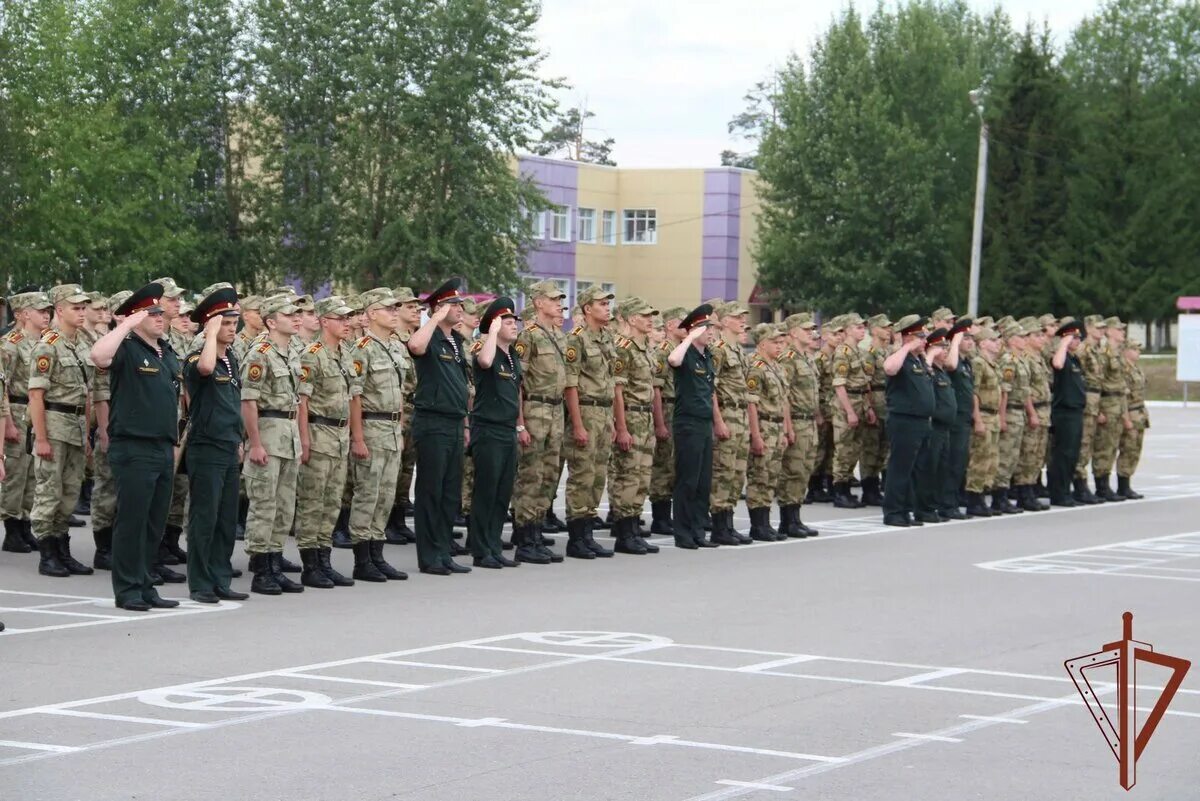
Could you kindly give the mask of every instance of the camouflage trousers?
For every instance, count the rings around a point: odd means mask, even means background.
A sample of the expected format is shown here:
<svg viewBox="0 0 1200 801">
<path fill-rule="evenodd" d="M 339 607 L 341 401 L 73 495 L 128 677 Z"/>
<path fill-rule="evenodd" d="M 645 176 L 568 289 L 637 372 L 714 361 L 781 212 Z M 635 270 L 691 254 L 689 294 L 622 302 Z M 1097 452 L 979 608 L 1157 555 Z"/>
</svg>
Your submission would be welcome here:
<svg viewBox="0 0 1200 801">
<path fill-rule="evenodd" d="M 1088 467 L 1092 460 L 1093 441 L 1096 429 L 1096 416 L 1099 410 L 1099 394 L 1088 392 L 1087 400 L 1084 414 L 1079 456 L 1076 464 L 1075 473 L 1076 478 L 1086 479 L 1088 475 Z"/>
<path fill-rule="evenodd" d="M 411 403 L 407 402 L 403 406 L 402 429 L 402 444 L 400 468 L 397 480 L 396 497 L 396 503 L 406 502 L 411 499 L 411 493 L 416 463 L 416 447 L 411 435 L 411 423 L 415 410 Z"/>
<path fill-rule="evenodd" d="M 1097 476 L 1107 476 L 1112 472 L 1116 459 L 1120 439 L 1124 429 L 1123 421 L 1121 415 L 1122 407 L 1120 398 L 1106 398 L 1101 400 L 1101 412 L 1107 417 L 1104 424 L 1097 423 L 1093 439 L 1093 459 L 1092 466 L 1093 474 Z"/>
<path fill-rule="evenodd" d="M 867 426 L 866 417 L 867 406 L 861 395 L 851 393 L 850 398 L 852 407 L 858 416 L 859 421 L 857 427 L 850 427 L 844 410 L 840 403 L 833 404 L 833 450 L 832 473 L 834 482 L 848 482 L 854 478 L 855 467 L 862 456 L 863 442 L 866 432 L 876 430 Z"/>
<path fill-rule="evenodd" d="M 366 444 L 369 454 L 367 459 L 360 460 L 351 458 L 348 469 L 353 477 L 353 496 L 350 507 L 349 525 L 352 542 L 356 543 L 374 540 L 384 540 L 386 523 L 396 498 L 396 484 L 400 470 L 402 450 L 388 450 L 378 446 L 368 438 Z"/>
<path fill-rule="evenodd" d="M 866 426 L 865 419 L 862 423 L 865 427 L 862 432 L 862 450 L 860 460 L 860 471 L 861 477 L 879 476 L 886 467 L 890 448 L 886 425 L 886 404 L 882 390 L 872 392 L 871 405 L 878 419 L 874 426 Z"/>
<path fill-rule="evenodd" d="M 1025 413 L 1023 409 L 1008 409 L 1006 413 L 1005 421 L 1006 425 L 1004 431 L 999 432 L 998 443 L 997 472 L 991 487 L 999 489 L 1006 489 L 1010 486 L 1012 478 L 1016 470 L 1026 429 L 1025 420 Z"/>
<path fill-rule="evenodd" d="M 668 430 L 668 437 L 664 440 L 655 440 L 649 492 L 651 502 L 663 502 L 672 500 L 675 481 L 674 439 L 671 435 L 673 415 L 673 399 L 663 397 L 662 401 L 665 424 Z"/>
<path fill-rule="evenodd" d="M 782 417 L 778 422 L 767 420 L 760 414 L 760 432 L 765 448 L 763 456 L 748 455 L 748 463 L 746 483 L 747 505 L 750 509 L 769 508 L 774 501 L 782 472 L 783 455 L 786 447 L 786 440 L 782 439 L 783 430 Z"/>
<path fill-rule="evenodd" d="M 814 460 L 814 475 L 832 475 L 833 434 L 832 409 L 822 409 L 823 422 L 817 429 L 817 450 Z"/>
<path fill-rule="evenodd" d="M 651 471 L 654 459 L 655 443 L 652 412 L 626 411 L 626 426 L 634 442 L 628 451 L 622 450 L 614 444 L 611 463 L 612 467 L 609 483 L 609 504 L 615 520 L 641 516 L 649 490 Z"/>
<path fill-rule="evenodd" d="M 94 482 L 91 502 L 93 530 L 104 528 L 111 528 L 115 522 L 116 498 L 116 484 L 108 459 L 107 452 L 93 452 L 93 474 Z"/>
<path fill-rule="evenodd" d="M 811 415 L 805 416 L 793 412 L 792 421 L 796 441 L 787 447 L 783 456 L 777 492 L 781 505 L 801 505 L 806 494 L 808 482 L 814 471 L 818 452 L 818 432 L 816 424 Z"/>
<path fill-rule="evenodd" d="M 30 517 L 32 531 L 39 540 L 48 537 L 61 537 L 68 533 L 68 521 L 73 512 L 84 477 L 86 459 L 84 447 L 50 439 L 53 452 L 53 460 L 49 461 L 34 457 L 35 490 Z"/>
<path fill-rule="evenodd" d="M 981 413 L 985 432 L 981 434 L 972 429 L 965 489 L 969 492 L 985 492 L 992 488 L 998 467 L 999 447 L 999 427 L 998 416 L 994 414 Z"/>
<path fill-rule="evenodd" d="M 711 512 L 721 512 L 733 510 L 740 499 L 748 468 L 749 442 L 747 410 L 730 408 L 722 411 L 724 420 L 731 436 L 727 441 L 714 438 L 710 506 Z"/>
<path fill-rule="evenodd" d="M 464 515 L 469 515 L 471 512 L 475 472 L 473 459 L 464 456 L 462 472 L 461 493 L 461 510 Z"/>
<path fill-rule="evenodd" d="M 285 540 L 292 527 L 296 511 L 296 491 L 298 471 L 298 460 L 269 456 L 266 465 L 257 465 L 247 459 L 243 467 L 243 472 L 249 504 L 245 529 L 245 552 L 250 555 L 282 552 Z"/>
<path fill-rule="evenodd" d="M 1026 425 L 1016 469 L 1012 482 L 1019 485 L 1032 485 L 1038 481 L 1045 461 L 1049 436 L 1050 419 L 1048 406 L 1037 409 L 1039 425 L 1035 427 Z"/>
<path fill-rule="evenodd" d="M 332 531 L 339 513 L 348 469 L 347 454 L 336 457 L 311 450 L 309 462 L 299 467 L 297 498 L 297 546 L 302 549 L 330 547 Z"/>
<path fill-rule="evenodd" d="M 517 473 L 512 496 L 515 525 L 524 525 L 541 521 L 548 505 L 547 492 L 553 497 L 561 474 L 561 460 L 564 433 L 562 407 L 533 401 L 526 401 L 523 406 L 524 425 L 531 439 L 529 447 L 518 447 Z"/>
<path fill-rule="evenodd" d="M 565 435 L 569 444 L 567 457 L 568 471 L 566 491 L 568 521 L 595 516 L 606 484 L 608 464 L 612 446 L 613 420 L 611 407 L 581 405 L 580 412 L 583 424 L 588 434 L 588 443 L 579 447 L 570 434 Z M 543 486 L 541 495 L 542 501 L 542 514 L 545 510 L 546 491 Z"/>
<path fill-rule="evenodd" d="M 1134 427 L 1130 430 L 1122 430 L 1119 446 L 1119 455 L 1117 459 L 1117 473 L 1119 477 L 1129 478 L 1135 473 L 1140 459 L 1146 430 L 1150 427 L 1148 416 L 1144 409 L 1132 409 L 1130 413 Z"/>
<path fill-rule="evenodd" d="M 24 407 L 13 406 L 13 418 L 21 435 L 17 443 L 5 442 L 3 447 L 6 458 L 7 477 L 0 487 L 0 518 L 18 520 L 28 518 L 32 508 L 36 481 L 34 473 L 34 457 L 25 451 L 25 436 Z"/>
<path fill-rule="evenodd" d="M 189 488 L 189 476 L 177 473 L 173 479 L 173 491 L 167 519 L 167 525 L 176 526 L 182 528 L 186 525 Z"/>
</svg>

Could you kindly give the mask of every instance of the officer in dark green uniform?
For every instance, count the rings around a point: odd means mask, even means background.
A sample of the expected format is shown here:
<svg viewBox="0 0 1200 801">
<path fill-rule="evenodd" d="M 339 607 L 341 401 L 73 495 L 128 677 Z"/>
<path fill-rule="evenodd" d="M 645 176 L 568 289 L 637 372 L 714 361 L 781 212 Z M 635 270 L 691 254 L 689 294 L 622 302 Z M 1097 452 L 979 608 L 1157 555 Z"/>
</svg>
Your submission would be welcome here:
<svg viewBox="0 0 1200 801">
<path fill-rule="evenodd" d="M 923 357 L 925 346 L 924 320 L 917 315 L 908 315 L 896 322 L 893 328 L 902 335 L 902 345 L 884 361 L 888 418 L 887 431 L 890 445 L 883 503 L 883 522 L 887 525 L 897 526 L 924 525 L 921 521 L 912 517 L 916 506 L 914 483 L 916 465 L 931 430 L 931 418 L 935 410 L 935 395 L 929 367 Z"/>
<path fill-rule="evenodd" d="M 460 509 L 464 442 L 464 423 L 467 413 L 467 368 L 464 339 L 452 328 L 462 320 L 462 280 L 454 277 L 426 297 L 431 312 L 428 322 L 412 335 L 407 346 L 416 363 L 417 383 L 411 432 L 417 451 L 414 523 L 417 540 L 418 564 L 421 572 L 436 575 L 470 572 L 471 568 L 456 563 L 450 558 L 453 522 Z"/>
<path fill-rule="evenodd" d="M 1071 493 L 1071 484 L 1081 445 L 1087 389 L 1080 361 L 1075 354 L 1084 336 L 1084 326 L 1076 320 L 1060 326 L 1056 333 L 1060 339 L 1051 363 L 1054 372 L 1052 386 L 1051 419 L 1052 446 L 1047 481 L 1052 505 L 1070 507 L 1077 505 Z"/>
<path fill-rule="evenodd" d="M 945 361 L 945 369 L 950 378 L 954 390 L 956 406 L 956 417 L 949 431 L 949 439 L 942 479 L 938 513 L 941 518 L 951 520 L 967 519 L 966 514 L 960 510 L 959 493 L 963 486 L 968 460 L 973 421 L 974 372 L 968 356 L 975 345 L 969 331 L 974 321 L 970 318 L 960 318 L 950 327 L 951 350 Z"/>
<path fill-rule="evenodd" d="M 679 324 L 688 334 L 668 355 L 667 362 L 673 370 L 676 394 L 674 402 L 672 424 L 675 456 L 676 478 L 672 499 L 673 524 L 676 547 L 685 549 L 714 548 L 719 546 L 705 538 L 704 527 L 709 507 L 712 481 L 713 419 L 715 372 L 709 348 L 710 328 L 714 323 L 713 306 L 702 304 L 685 317 Z"/>
<path fill-rule="evenodd" d="M 471 438 L 469 450 L 475 469 L 471 506 L 469 543 L 475 566 L 493 569 L 520 565 L 504 556 L 501 534 L 513 488 L 517 463 L 517 424 L 522 376 L 520 359 L 515 356 L 514 346 L 518 335 L 514 300 L 500 296 L 488 306 L 480 319 L 479 328 L 486 336 L 473 346 L 475 393 L 471 414 Z"/>
<path fill-rule="evenodd" d="M 178 439 L 178 409 L 182 365 L 165 338 L 165 323 L 159 302 L 164 292 L 161 284 L 148 284 L 133 294 L 114 312 L 126 318 L 91 347 L 92 363 L 109 371 L 111 391 L 108 431 L 110 442 L 108 456 L 116 487 L 116 508 L 112 548 L 112 583 L 117 607 L 137 612 L 178 606 L 178 601 L 162 599 L 155 589 L 151 575 L 165 527 L 171 499 L 175 465 L 174 448 Z"/>
<path fill-rule="evenodd" d="M 930 333 L 926 341 L 926 361 L 930 368 L 935 398 L 935 403 L 930 434 L 925 448 L 919 458 L 916 470 L 916 494 L 917 500 L 916 519 L 924 523 L 934 523 L 945 522 L 938 512 L 947 466 L 947 458 L 950 442 L 950 432 L 957 419 L 957 403 L 953 384 L 945 369 L 945 361 L 947 357 L 949 329 L 937 328 Z"/>
<path fill-rule="evenodd" d="M 242 423 L 240 403 L 240 367 L 231 347 L 236 338 L 239 318 L 237 293 L 231 288 L 219 288 L 201 300 L 191 315 L 192 320 L 203 327 L 203 347 L 186 357 L 183 373 L 188 402 L 188 421 L 185 457 L 189 479 L 188 556 L 187 568 L 190 597 L 200 603 L 216 603 L 220 600 L 246 600 L 249 595 L 231 589 L 232 570 L 230 560 L 234 549 L 237 518 L 240 468 L 238 457 L 242 439 Z"/>
</svg>

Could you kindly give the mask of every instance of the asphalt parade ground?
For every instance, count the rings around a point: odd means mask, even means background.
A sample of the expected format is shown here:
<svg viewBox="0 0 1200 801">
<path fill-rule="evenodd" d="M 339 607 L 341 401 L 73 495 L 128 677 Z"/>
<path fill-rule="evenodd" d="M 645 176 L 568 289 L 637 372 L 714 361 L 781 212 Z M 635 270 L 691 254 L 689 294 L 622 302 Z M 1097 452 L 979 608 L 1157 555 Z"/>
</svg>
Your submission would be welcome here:
<svg viewBox="0 0 1200 801">
<path fill-rule="evenodd" d="M 413 577 L 408 581 L 274 597 L 140 614 L 113 609 L 108 573 L 60 580 L 36 575 L 36 555 L 0 554 L 0 745 L 0 800 L 9 801 L 408 799 L 451 801 L 814 799 L 833 801 L 959 801 L 963 799 L 1192 799 L 1200 790 L 1200 667 L 1193 667 L 1138 763 L 1133 794 L 1118 787 L 1118 764 L 1062 663 L 1121 639 L 1122 612 L 1134 612 L 1134 637 L 1159 651 L 1200 663 L 1200 409 L 1156 408 L 1136 486 L 1146 500 L 904 529 L 884 528 L 878 511 L 805 507 L 804 520 L 822 531 L 815 539 L 696 551 L 677 550 L 661 537 L 662 553 L 439 577 L 417 574 L 414 546 L 388 546 L 387 559 Z M 1168 672 L 1139 665 L 1137 707 L 1148 717 Z M 1090 673 L 1093 689 L 1115 721 L 1115 669 Z M 74 529 L 72 550 L 90 564 L 91 529 Z M 349 574 L 350 552 L 334 551 L 335 565 Z M 167 585 L 164 597 L 187 597 L 182 585 Z"/>
</svg>

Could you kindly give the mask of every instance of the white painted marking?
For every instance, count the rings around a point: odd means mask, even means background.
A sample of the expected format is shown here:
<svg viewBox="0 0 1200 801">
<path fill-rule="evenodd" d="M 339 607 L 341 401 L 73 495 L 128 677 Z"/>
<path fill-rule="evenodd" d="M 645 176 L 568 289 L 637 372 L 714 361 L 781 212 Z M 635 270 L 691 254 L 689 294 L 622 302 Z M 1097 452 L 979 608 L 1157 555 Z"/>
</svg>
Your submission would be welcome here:
<svg viewBox="0 0 1200 801">
<path fill-rule="evenodd" d="M 958 717 L 966 719 L 985 721 L 989 721 L 998 723 L 1017 724 L 1022 725 L 1030 723 L 1026 720 L 994 716 L 986 716 L 965 714 Z"/>
<path fill-rule="evenodd" d="M 460 727 L 467 728 L 474 728 L 492 726 L 505 722 L 506 718 L 490 717 L 473 720 L 465 721 L 456 724 Z"/>
<path fill-rule="evenodd" d="M 144 717 L 84 711 L 73 709 L 55 709 L 49 710 L 44 714 L 82 718 L 106 720 L 173 727 L 190 728 L 206 728 L 210 725 L 206 723 L 159 719 Z"/>
<path fill-rule="evenodd" d="M 970 672 L 966 669 L 960 668 L 944 668 L 886 682 L 887 686 L 908 687 L 914 686 L 938 679 Z"/>
<path fill-rule="evenodd" d="M 1200 571 L 1187 568 L 1171 568 L 1167 565 L 1195 559 L 1200 555 L 1200 532 L 1193 531 L 1173 535 L 1125 541 L 1103 545 L 1044 553 L 979 563 L 975 566 L 987 570 L 1039 574 L 1089 574 L 1195 582 L 1200 581 Z M 1182 575 L 1160 575 L 1156 571 L 1176 570 Z"/>
<path fill-rule="evenodd" d="M 88 618 L 104 620 L 108 622 L 121 621 L 131 619 L 125 616 L 90 613 L 71 612 L 54 609 L 31 607 L 0 607 L 0 612 L 25 612 L 50 616 L 58 616 Z"/>
<path fill-rule="evenodd" d="M 772 791 L 777 792 L 792 792 L 796 788 L 785 786 L 753 782 L 745 782 L 733 780 L 717 780 L 716 784 L 756 790 Z"/>
<path fill-rule="evenodd" d="M 385 658 L 372 658 L 365 661 L 374 663 L 417 667 L 478 673 L 499 673 L 504 671 L 492 668 L 475 667 L 445 664 L 425 662 L 389 659 Z"/>
<path fill-rule="evenodd" d="M 928 734 L 924 734 L 904 732 L 894 732 L 893 736 L 902 738 L 935 741 L 939 742 L 956 743 L 962 742 L 962 738 L 957 738 Z"/>
<path fill-rule="evenodd" d="M 277 675 L 284 677 L 325 681 L 343 683 L 404 689 L 421 689 L 427 686 L 422 684 L 411 684 L 333 676 L 293 671 L 281 671 Z"/>
<path fill-rule="evenodd" d="M 629 745 L 657 745 L 677 740 L 678 738 L 673 735 L 654 735 L 654 736 L 639 738 L 629 741 Z"/>
<path fill-rule="evenodd" d="M 736 668 L 736 672 L 744 672 L 751 673 L 820 659 L 820 657 L 804 654 L 806 655 L 797 655 L 749 665 Z"/>
<path fill-rule="evenodd" d="M 7 747 L 30 750 L 54 753 L 71 753 L 82 749 L 74 747 L 56 745 L 50 744 L 8 740 L 0 740 L 0 747 Z"/>
</svg>

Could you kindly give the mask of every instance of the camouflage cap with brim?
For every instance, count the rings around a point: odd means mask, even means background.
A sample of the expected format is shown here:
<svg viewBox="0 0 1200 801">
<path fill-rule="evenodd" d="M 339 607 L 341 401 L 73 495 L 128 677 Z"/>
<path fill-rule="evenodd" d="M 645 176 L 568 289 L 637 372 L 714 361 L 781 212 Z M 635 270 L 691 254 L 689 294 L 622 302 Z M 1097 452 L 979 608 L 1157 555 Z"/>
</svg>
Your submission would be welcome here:
<svg viewBox="0 0 1200 801">
<path fill-rule="evenodd" d="M 479 316 L 486 307 L 480 305 L 475 299 L 468 297 L 464 297 L 461 304 L 464 313 L 473 316 Z"/>
<path fill-rule="evenodd" d="M 975 318 L 974 324 L 982 328 L 991 326 L 995 323 L 991 316 L 982 316 L 984 317 Z"/>
<path fill-rule="evenodd" d="M 1058 325 L 1058 319 L 1055 315 L 1047 313 L 1037 318 L 1037 323 L 1044 328 L 1046 327 Z"/>
<path fill-rule="evenodd" d="M 1084 323 L 1088 329 L 1101 329 L 1105 327 L 1105 320 L 1101 315 L 1093 314 L 1084 318 Z"/>
<path fill-rule="evenodd" d="M 121 290 L 108 298 L 107 305 L 109 311 L 113 313 L 125 303 L 132 295 L 132 291 L 126 290 Z"/>
<path fill-rule="evenodd" d="M 47 294 L 53 304 L 66 303 L 77 304 L 90 302 L 89 296 L 85 293 L 80 285 L 76 284 L 65 284 L 52 287 Z"/>
<path fill-rule="evenodd" d="M 312 295 L 306 294 L 295 296 L 293 302 L 299 310 L 306 311 L 311 311 L 315 309 L 315 302 Z"/>
<path fill-rule="evenodd" d="M 217 290 L 220 289 L 233 289 L 234 287 L 228 282 L 218 282 L 204 288 L 200 294 L 202 299 L 203 298 L 207 297 Z"/>
<path fill-rule="evenodd" d="M 541 297 L 552 299 L 562 299 L 567 297 L 566 293 L 562 290 L 560 286 L 553 281 L 549 280 L 544 280 L 533 283 L 529 286 L 526 292 L 527 297 L 531 300 Z"/>
<path fill-rule="evenodd" d="M 354 313 L 353 307 L 341 296 L 334 295 L 329 297 L 324 298 L 316 302 L 315 307 L 316 314 L 320 317 L 325 317 L 329 316 L 338 317 L 344 317 Z"/>
<path fill-rule="evenodd" d="M 622 315 L 626 316 L 635 314 L 656 316 L 660 315 L 660 311 L 654 307 L 641 297 L 633 296 L 621 301 L 619 307 Z"/>
<path fill-rule="evenodd" d="M 1028 331 L 1032 329 L 1040 328 L 1040 324 L 1037 318 L 1030 316 L 1019 319 L 1019 324 Z"/>
<path fill-rule="evenodd" d="M 98 291 L 87 292 L 90 299 L 90 305 L 94 308 L 106 308 L 106 298 Z"/>
<path fill-rule="evenodd" d="M 956 317 L 952 310 L 947 307 L 940 307 L 931 314 L 929 318 L 931 322 L 937 323 L 949 320 L 953 321 Z"/>
<path fill-rule="evenodd" d="M 576 299 L 577 306 L 581 308 L 591 303 L 606 300 L 612 301 L 615 296 L 612 292 L 605 290 L 602 286 L 593 285 L 578 293 Z"/>
<path fill-rule="evenodd" d="M 1124 344 L 1124 350 L 1133 350 L 1140 353 L 1144 351 L 1144 344 L 1135 340 L 1127 340 Z"/>
<path fill-rule="evenodd" d="M 750 309 L 744 304 L 737 300 L 733 300 L 724 304 L 719 308 L 714 307 L 719 316 L 724 317 L 728 317 L 746 315 L 750 314 Z"/>
<path fill-rule="evenodd" d="M 240 305 L 243 311 L 260 311 L 263 298 L 261 295 L 248 295 L 240 299 Z"/>
<path fill-rule="evenodd" d="M 876 314 L 867 319 L 867 325 L 871 328 L 891 328 L 893 323 L 886 314 Z"/>
<path fill-rule="evenodd" d="M 758 344 L 766 340 L 774 339 L 782 335 L 776 325 L 769 323 L 760 323 L 752 329 L 751 336 L 754 343 Z"/>
<path fill-rule="evenodd" d="M 815 329 L 817 326 L 812 314 L 807 312 L 804 312 L 791 315 L 785 318 L 783 322 L 788 330 L 797 329 Z"/>
<path fill-rule="evenodd" d="M 401 304 L 390 288 L 384 287 L 378 287 L 363 292 L 359 297 L 359 302 L 362 308 L 368 311 L 375 307 L 383 307 L 396 306 Z"/>
<path fill-rule="evenodd" d="M 851 326 L 865 324 L 864 319 L 857 313 L 851 312 L 843 315 L 843 327 L 849 327 Z"/>
<path fill-rule="evenodd" d="M 1119 317 L 1113 316 L 1104 320 L 1104 327 L 1111 329 L 1119 329 L 1123 330 L 1127 327 L 1125 323 L 1121 321 Z"/>
<path fill-rule="evenodd" d="M 185 290 L 177 284 L 173 278 L 167 277 L 162 277 L 151 282 L 159 285 L 163 287 L 163 297 L 168 298 L 179 298 L 184 294 Z"/>
<path fill-rule="evenodd" d="M 974 337 L 976 340 L 983 341 L 999 339 L 1000 335 L 994 328 L 988 327 L 979 328 L 979 331 L 975 333 Z"/>
<path fill-rule="evenodd" d="M 687 308 L 677 306 L 669 308 L 662 312 L 662 318 L 664 321 L 671 320 L 682 320 L 689 312 Z"/>
<path fill-rule="evenodd" d="M 294 296 L 298 293 L 293 285 L 282 285 L 269 288 L 263 291 L 262 296 L 266 298 L 282 294 L 289 294 Z"/>
<path fill-rule="evenodd" d="M 266 317 L 276 314 L 281 314 L 288 315 L 297 313 L 299 309 L 295 304 L 295 299 L 294 295 L 286 294 L 278 294 L 264 299 L 261 305 L 261 314 Z"/>
<path fill-rule="evenodd" d="M 405 286 L 394 288 L 393 294 L 398 301 L 402 303 L 420 303 L 420 300 L 409 286 Z"/>
<path fill-rule="evenodd" d="M 34 291 L 32 292 L 20 293 L 9 298 L 10 307 L 14 311 L 21 309 L 29 309 L 44 310 L 53 308 L 54 304 L 45 292 Z"/>
<path fill-rule="evenodd" d="M 846 315 L 836 315 L 823 322 L 822 329 L 828 332 L 835 333 L 845 330 L 846 324 Z"/>
</svg>

